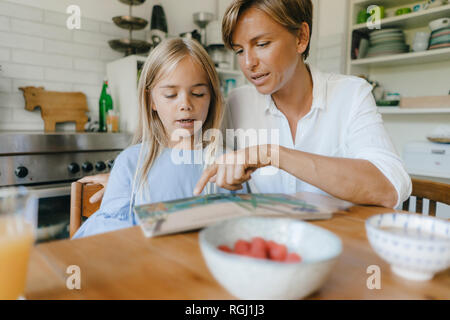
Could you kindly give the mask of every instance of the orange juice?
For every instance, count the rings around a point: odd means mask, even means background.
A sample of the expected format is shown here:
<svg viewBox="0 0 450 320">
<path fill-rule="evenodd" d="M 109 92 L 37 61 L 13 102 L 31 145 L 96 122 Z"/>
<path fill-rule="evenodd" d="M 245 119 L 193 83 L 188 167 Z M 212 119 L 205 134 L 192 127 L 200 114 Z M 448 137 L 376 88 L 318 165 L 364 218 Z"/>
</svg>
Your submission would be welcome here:
<svg viewBox="0 0 450 320">
<path fill-rule="evenodd" d="M 110 132 L 114 132 L 114 133 L 119 131 L 119 117 L 114 111 L 110 110 L 108 113 L 107 118 L 107 131 Z"/>
<path fill-rule="evenodd" d="M 34 239 L 33 229 L 31 225 L 22 218 L 13 215 L 0 216 L 0 300 L 9 299 L 17 299 L 24 292 L 30 252 Z"/>
</svg>

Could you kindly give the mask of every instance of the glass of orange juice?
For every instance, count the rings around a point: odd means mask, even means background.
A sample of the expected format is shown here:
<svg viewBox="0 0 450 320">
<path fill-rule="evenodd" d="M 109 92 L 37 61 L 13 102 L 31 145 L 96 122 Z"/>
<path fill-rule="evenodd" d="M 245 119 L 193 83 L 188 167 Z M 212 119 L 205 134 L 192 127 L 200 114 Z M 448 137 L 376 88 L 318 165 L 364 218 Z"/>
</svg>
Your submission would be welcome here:
<svg viewBox="0 0 450 320">
<path fill-rule="evenodd" d="M 24 292 L 28 267 L 28 263 L 32 246 L 34 242 L 37 218 L 36 206 L 26 189 L 22 188 L 0 188 L 0 300 L 12 300 L 20 298 Z"/>
<path fill-rule="evenodd" d="M 119 131 L 119 116 L 117 112 L 113 110 L 109 110 L 107 116 L 107 131 L 115 133 Z"/>
</svg>

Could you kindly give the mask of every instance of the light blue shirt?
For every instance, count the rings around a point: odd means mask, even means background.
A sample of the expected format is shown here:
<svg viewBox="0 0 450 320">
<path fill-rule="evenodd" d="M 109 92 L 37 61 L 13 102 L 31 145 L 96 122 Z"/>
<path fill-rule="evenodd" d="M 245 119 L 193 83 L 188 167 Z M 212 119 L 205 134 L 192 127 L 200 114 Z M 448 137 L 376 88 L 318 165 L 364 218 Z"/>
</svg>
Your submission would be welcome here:
<svg viewBox="0 0 450 320">
<path fill-rule="evenodd" d="M 85 221 L 73 237 L 73 239 L 116 230 L 133 226 L 137 224 L 133 211 L 130 212 L 130 205 L 134 176 L 138 161 L 141 144 L 128 147 L 116 158 L 101 205 L 100 209 Z M 147 183 L 149 191 L 140 193 L 134 199 L 134 205 L 174 200 L 193 196 L 193 191 L 204 169 L 204 165 L 194 161 L 202 158 L 203 150 L 181 150 L 165 148 L 155 161 L 149 172 Z M 229 193 L 230 191 L 218 188 L 217 193 Z M 241 192 L 247 192 L 245 185 Z M 141 165 L 143 160 L 142 156 Z"/>
</svg>

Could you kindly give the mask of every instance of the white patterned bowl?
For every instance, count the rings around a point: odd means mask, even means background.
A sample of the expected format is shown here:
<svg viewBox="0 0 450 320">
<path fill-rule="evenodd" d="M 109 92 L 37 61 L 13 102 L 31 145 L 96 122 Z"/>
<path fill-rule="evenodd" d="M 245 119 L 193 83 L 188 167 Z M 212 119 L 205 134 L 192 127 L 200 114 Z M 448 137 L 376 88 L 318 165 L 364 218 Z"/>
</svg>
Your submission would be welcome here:
<svg viewBox="0 0 450 320">
<path fill-rule="evenodd" d="M 233 295 L 241 299 L 300 299 L 318 290 L 328 278 L 342 250 L 341 240 L 334 234 L 324 229 L 302 221 L 283 218 L 246 217 L 227 220 L 201 230 L 199 240 L 202 253 L 209 269 L 217 281 Z M 216 248 L 220 245 L 227 245 L 232 248 L 234 244 L 238 239 L 250 240 L 254 237 L 260 237 L 286 245 L 289 253 L 294 252 L 301 256 L 303 262 L 295 263 L 285 263 L 253 258 L 224 252 Z"/>
<path fill-rule="evenodd" d="M 450 222 L 438 218 L 416 214 L 396 213 L 388 213 L 374 216 L 366 220 L 366 228 L 367 236 L 372 247 L 379 256 L 390 264 L 393 272 L 398 275 L 408 279 L 421 281 L 432 279 L 435 274 L 450 267 Z"/>
<path fill-rule="evenodd" d="M 445 17 L 447 18 L 442 18 L 431 21 L 429 24 L 430 29 L 433 31 L 444 28 L 450 26 L 450 17 Z"/>
</svg>

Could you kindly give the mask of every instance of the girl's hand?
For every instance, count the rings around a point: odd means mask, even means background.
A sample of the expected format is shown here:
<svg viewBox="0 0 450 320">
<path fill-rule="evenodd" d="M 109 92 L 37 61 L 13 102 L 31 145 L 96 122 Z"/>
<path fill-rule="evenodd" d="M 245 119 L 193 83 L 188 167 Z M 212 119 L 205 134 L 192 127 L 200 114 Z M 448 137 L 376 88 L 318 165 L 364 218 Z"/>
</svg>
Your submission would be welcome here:
<svg viewBox="0 0 450 320">
<path fill-rule="evenodd" d="M 86 184 L 100 184 L 104 187 L 103 188 L 97 192 L 89 199 L 90 203 L 94 203 L 100 201 L 103 197 L 109 178 L 109 173 L 105 173 L 107 174 L 99 174 L 92 176 L 88 176 L 81 178 L 83 179 L 78 180 L 78 182 Z"/>
<path fill-rule="evenodd" d="M 274 164 L 272 157 L 274 154 L 272 145 L 259 145 L 224 154 L 216 160 L 214 164 L 205 169 L 194 190 L 194 195 L 200 195 L 204 188 L 208 182 L 215 182 L 218 187 L 229 190 L 234 191 L 242 189 L 242 184 L 251 179 L 251 174 L 259 168 Z"/>
</svg>

